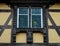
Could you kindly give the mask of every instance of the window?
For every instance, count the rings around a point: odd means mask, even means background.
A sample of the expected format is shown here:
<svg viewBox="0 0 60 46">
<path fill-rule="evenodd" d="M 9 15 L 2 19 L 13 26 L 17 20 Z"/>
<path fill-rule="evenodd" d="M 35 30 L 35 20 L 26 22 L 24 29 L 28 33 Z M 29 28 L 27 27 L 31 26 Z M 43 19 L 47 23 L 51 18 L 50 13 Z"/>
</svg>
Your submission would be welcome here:
<svg viewBox="0 0 60 46">
<path fill-rule="evenodd" d="M 29 12 L 28 14 L 29 10 L 28 8 L 18 8 L 17 11 L 17 28 L 28 28 L 29 27 L 28 24 L 29 26 L 28 20 L 29 22 L 28 18 L 29 19 L 28 15 L 29 17 Z"/>
<path fill-rule="evenodd" d="M 43 28 L 43 9 L 41 8 L 35 7 L 31 8 L 25 7 L 19 7 L 21 8 L 17 8 L 17 28 Z"/>
<path fill-rule="evenodd" d="M 42 8 L 32 8 L 31 11 L 31 18 L 32 20 L 31 21 L 32 25 L 31 23 L 32 26 L 30 27 L 35 28 L 41 28 L 39 27 L 43 28 L 43 22 L 42 15 L 43 17 L 42 12 Z"/>
</svg>

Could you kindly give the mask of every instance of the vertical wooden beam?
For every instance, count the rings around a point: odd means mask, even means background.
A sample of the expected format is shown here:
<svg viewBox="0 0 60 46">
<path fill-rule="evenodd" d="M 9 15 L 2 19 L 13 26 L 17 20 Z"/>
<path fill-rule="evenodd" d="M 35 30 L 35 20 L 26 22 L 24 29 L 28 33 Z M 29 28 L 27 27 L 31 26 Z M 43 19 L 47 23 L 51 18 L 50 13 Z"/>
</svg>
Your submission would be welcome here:
<svg viewBox="0 0 60 46">
<path fill-rule="evenodd" d="M 46 8 L 44 8 L 44 14 L 43 12 L 44 16 L 44 19 L 43 17 L 44 23 L 44 32 L 43 30 L 44 34 L 44 43 L 48 44 L 48 9 Z"/>
<path fill-rule="evenodd" d="M 15 11 L 16 7 L 12 8 L 11 6 L 11 10 L 12 18 L 12 27 L 11 38 L 11 43 L 14 44 L 16 43 L 16 28 L 14 26 L 14 22 L 15 24 L 14 20 L 15 18 L 13 17 L 17 14 L 13 11 Z"/>
</svg>

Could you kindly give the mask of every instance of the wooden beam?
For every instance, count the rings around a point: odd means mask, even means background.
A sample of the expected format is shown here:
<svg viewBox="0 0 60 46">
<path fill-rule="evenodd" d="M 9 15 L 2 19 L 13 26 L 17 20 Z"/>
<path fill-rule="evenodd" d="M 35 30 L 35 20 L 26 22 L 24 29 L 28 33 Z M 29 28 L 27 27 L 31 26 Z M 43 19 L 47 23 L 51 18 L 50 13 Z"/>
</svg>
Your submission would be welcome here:
<svg viewBox="0 0 60 46">
<path fill-rule="evenodd" d="M 49 12 L 60 12 L 60 9 L 49 9 Z"/>
<path fill-rule="evenodd" d="M 54 26 L 48 26 L 49 29 L 55 29 Z M 60 29 L 60 26 L 55 26 L 59 29 Z"/>
<path fill-rule="evenodd" d="M 12 26 L 11 25 L 7 25 L 6 28 L 7 29 L 11 29 Z M 0 28 L 4 27 L 4 25 L 0 25 Z"/>
<path fill-rule="evenodd" d="M 0 9 L 0 12 L 11 12 L 11 10 L 5 9 Z"/>
<path fill-rule="evenodd" d="M 52 24 L 59 36 L 60 36 L 60 31 L 55 23 L 53 19 L 50 15 L 49 13 L 48 17 L 50 20 Z"/>
<path fill-rule="evenodd" d="M 12 17 L 12 15 L 10 15 L 2 28 L 1 32 L 0 33 L 0 37 L 1 35 L 8 24 Z"/>
</svg>

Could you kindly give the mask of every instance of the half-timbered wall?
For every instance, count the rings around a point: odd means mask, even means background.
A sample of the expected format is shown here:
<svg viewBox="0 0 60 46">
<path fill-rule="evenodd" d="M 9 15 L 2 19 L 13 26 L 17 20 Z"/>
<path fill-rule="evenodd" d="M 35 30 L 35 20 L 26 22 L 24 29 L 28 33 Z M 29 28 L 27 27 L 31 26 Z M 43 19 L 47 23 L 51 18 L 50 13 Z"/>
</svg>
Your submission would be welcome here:
<svg viewBox="0 0 60 46">
<path fill-rule="evenodd" d="M 6 4 L 0 4 L 0 27 L 2 29 L 3 26 L 5 26 L 7 24 L 7 25 L 11 25 L 11 18 L 10 21 L 7 23 L 7 20 L 9 17 L 11 13 L 10 12 L 4 12 L 4 10 L 10 10 L 10 8 Z M 11 43 L 11 28 L 5 28 L 5 29 L 3 29 L 2 31 L 4 32 L 2 33 L 2 35 L 0 36 L 0 43 Z M 3 31 L 4 30 L 4 31 Z"/>
<path fill-rule="evenodd" d="M 58 12 L 60 9 L 60 4 L 56 4 L 52 6 L 48 9 L 52 9 L 56 11 L 52 12 L 54 11 L 49 12 L 49 13 L 56 25 L 56 26 L 60 26 L 60 12 Z M 60 37 L 56 31 L 54 27 L 52 30 L 52 28 L 48 30 L 49 39 L 49 43 L 60 43 Z M 53 24 L 49 18 L 48 20 L 48 24 L 49 26 L 53 26 Z M 60 28 L 59 27 L 59 29 L 60 29 Z"/>
<path fill-rule="evenodd" d="M 0 43 L 11 43 L 11 33 L 12 31 L 11 31 L 11 26 L 12 26 L 12 18 L 9 18 L 10 15 L 11 15 L 11 12 L 10 11 L 6 11 L 6 10 L 11 10 L 10 7 L 8 7 L 8 5 L 5 4 L 0 4 L 0 28 L 4 29 L 2 30 L 3 31 L 2 35 L 0 36 Z M 49 14 L 50 16 L 48 17 L 48 24 L 49 26 L 48 27 L 49 29 L 48 29 L 48 41 L 49 41 L 49 43 L 60 43 L 60 37 L 56 31 L 56 29 L 52 25 L 54 24 L 52 23 L 51 19 L 49 17 L 52 17 L 53 21 L 55 22 L 56 26 L 58 26 L 59 28 L 58 29 L 60 29 L 60 12 L 57 11 L 55 11 L 54 12 L 50 10 L 47 10 L 50 11 Z M 44 38 L 43 38 L 43 34 L 42 33 L 33 33 L 33 43 L 44 43 Z M 27 38 L 26 37 L 27 37 L 26 33 L 19 33 L 19 34 L 16 34 L 16 43 L 26 43 L 27 40 L 26 40 Z M 50 7 L 49 9 L 52 9 L 52 10 L 60 10 L 60 4 L 56 4 Z M 7 25 L 7 26 L 4 26 Z M 10 19 L 8 20 L 8 19 Z M 6 27 L 4 28 L 4 27 Z M 8 22 L 7 22 L 8 21 Z M 3 28 L 2 27 L 3 27 Z M 8 28 L 9 27 L 9 28 Z M 4 31 L 3 30 L 4 30 Z"/>
</svg>

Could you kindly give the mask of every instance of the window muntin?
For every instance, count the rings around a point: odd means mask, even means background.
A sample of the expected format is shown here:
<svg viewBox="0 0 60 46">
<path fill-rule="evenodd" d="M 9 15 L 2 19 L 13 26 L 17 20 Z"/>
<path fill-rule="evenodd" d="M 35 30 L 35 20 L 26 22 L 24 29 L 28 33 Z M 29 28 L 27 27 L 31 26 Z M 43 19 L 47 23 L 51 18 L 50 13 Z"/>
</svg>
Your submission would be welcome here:
<svg viewBox="0 0 60 46">
<path fill-rule="evenodd" d="M 23 8 L 18 8 L 17 11 L 17 28 L 43 28 L 43 12 L 42 8 L 37 8 L 39 7 L 35 8 L 35 7 L 30 9 L 25 7 L 21 7 Z M 32 12 L 29 12 L 30 11 Z"/>
</svg>

